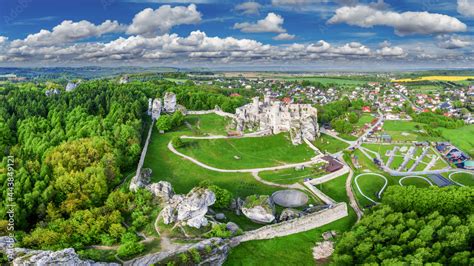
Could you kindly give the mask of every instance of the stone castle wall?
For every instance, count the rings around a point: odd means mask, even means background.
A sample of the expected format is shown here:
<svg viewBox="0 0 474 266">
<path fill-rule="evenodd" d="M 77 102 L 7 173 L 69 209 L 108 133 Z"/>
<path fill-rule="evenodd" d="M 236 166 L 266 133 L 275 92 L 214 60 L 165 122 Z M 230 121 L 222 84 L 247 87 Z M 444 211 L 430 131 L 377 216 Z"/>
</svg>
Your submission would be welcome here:
<svg viewBox="0 0 474 266">
<path fill-rule="evenodd" d="M 236 239 L 240 242 L 255 240 L 272 239 L 270 238 L 285 236 L 310 230 L 325 225 L 342 218 L 348 216 L 347 204 L 344 202 L 335 205 L 331 208 L 303 216 L 303 217 L 276 224 L 265 226 L 255 230 L 246 232 L 244 235 L 240 236 Z"/>
</svg>

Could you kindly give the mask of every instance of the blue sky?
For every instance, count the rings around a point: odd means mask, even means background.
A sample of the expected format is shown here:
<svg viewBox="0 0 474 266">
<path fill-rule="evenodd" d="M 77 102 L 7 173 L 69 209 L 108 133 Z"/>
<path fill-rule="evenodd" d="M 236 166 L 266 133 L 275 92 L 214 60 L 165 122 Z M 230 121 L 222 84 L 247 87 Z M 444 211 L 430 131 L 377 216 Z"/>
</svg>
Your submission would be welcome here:
<svg viewBox="0 0 474 266">
<path fill-rule="evenodd" d="M 380 65 L 400 67 L 407 65 L 411 67 L 472 67 L 474 44 L 474 0 L 454 0 L 450 1 L 430 0 L 368 1 L 346 0 L 278 0 L 256 1 L 177 0 L 173 1 L 157 0 L 93 0 L 71 1 L 45 0 L 0 0 L 0 65 L 36 66 L 123 65 L 230 66 L 265 65 L 344 66 L 352 68 Z"/>
</svg>

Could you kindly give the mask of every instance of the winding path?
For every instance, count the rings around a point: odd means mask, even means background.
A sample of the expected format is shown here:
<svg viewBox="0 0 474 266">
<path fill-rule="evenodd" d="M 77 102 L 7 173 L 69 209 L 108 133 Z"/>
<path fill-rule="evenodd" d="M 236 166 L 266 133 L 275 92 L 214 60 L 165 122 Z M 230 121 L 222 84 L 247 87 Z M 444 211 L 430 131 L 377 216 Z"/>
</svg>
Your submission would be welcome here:
<svg viewBox="0 0 474 266">
<path fill-rule="evenodd" d="M 466 186 L 452 179 L 452 175 L 458 174 L 461 173 L 470 174 L 474 179 L 474 174 L 473 172 L 463 171 L 457 171 L 452 173 L 451 172 L 448 176 L 449 181 L 450 180 L 456 184 L 460 186 L 464 187 Z"/>
<path fill-rule="evenodd" d="M 363 215 L 363 211 L 360 208 L 356 200 L 354 193 L 353 194 L 351 183 L 352 185 L 352 179 L 354 174 L 353 170 L 349 167 L 349 174 L 346 180 L 345 186 L 346 190 L 346 193 L 349 199 L 349 203 L 350 205 L 354 210 L 357 216 L 357 222 L 361 219 Z"/>
<path fill-rule="evenodd" d="M 410 178 L 419 178 L 424 180 L 429 183 L 430 186 L 433 186 L 433 184 L 428 178 L 421 176 L 413 175 L 409 175 L 411 176 L 406 176 L 400 179 L 399 182 L 400 186 L 405 186 L 402 183 L 403 180 Z"/>
<path fill-rule="evenodd" d="M 358 178 L 362 176 L 373 175 L 371 176 L 376 176 L 380 177 L 385 180 L 385 183 L 381 190 L 378 193 L 377 197 L 381 198 L 380 197 L 383 192 L 388 184 L 388 181 L 386 177 L 380 174 L 376 173 L 364 173 L 356 176 L 354 182 L 360 194 L 367 199 L 372 202 L 376 204 L 380 203 L 378 202 L 377 202 L 372 199 L 363 193 L 358 183 Z"/>
<path fill-rule="evenodd" d="M 190 161 L 199 166 L 212 171 L 227 173 L 250 173 L 264 171 L 279 170 L 283 169 L 292 168 L 311 165 L 317 163 L 321 161 L 321 155 L 312 158 L 310 161 L 302 162 L 303 163 L 286 164 L 278 166 L 262 168 L 246 169 L 222 169 L 210 166 L 199 161 L 178 151 L 173 147 L 172 142 L 168 142 L 168 149 L 175 154 L 181 157 Z"/>
</svg>

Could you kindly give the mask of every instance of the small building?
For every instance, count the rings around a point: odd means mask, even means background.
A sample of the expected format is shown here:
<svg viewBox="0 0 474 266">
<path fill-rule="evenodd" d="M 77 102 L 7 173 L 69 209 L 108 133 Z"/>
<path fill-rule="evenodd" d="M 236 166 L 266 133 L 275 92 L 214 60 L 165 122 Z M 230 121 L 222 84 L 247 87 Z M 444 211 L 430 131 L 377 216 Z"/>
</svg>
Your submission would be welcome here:
<svg viewBox="0 0 474 266">
<path fill-rule="evenodd" d="M 465 161 L 464 164 L 464 169 L 473 170 L 474 170 L 474 161 L 472 160 L 467 160 L 469 161 Z"/>
<path fill-rule="evenodd" d="M 371 112 L 371 108 L 368 106 L 363 106 L 362 108 L 362 112 L 366 113 L 370 113 Z"/>
<path fill-rule="evenodd" d="M 343 164 L 338 161 L 334 158 L 328 155 L 321 158 L 327 162 L 327 163 L 324 167 L 325 170 L 330 173 L 335 172 L 343 168 Z"/>
<path fill-rule="evenodd" d="M 391 143 L 392 141 L 392 140 L 391 136 L 385 133 L 383 133 L 380 137 L 380 141 L 386 143 Z"/>
</svg>

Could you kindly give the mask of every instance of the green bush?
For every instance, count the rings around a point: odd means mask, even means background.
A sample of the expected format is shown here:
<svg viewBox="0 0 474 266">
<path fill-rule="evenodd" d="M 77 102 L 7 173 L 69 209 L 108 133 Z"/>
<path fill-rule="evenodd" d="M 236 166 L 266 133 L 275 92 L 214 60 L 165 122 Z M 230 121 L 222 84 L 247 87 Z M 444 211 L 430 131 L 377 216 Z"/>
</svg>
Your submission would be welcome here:
<svg viewBox="0 0 474 266">
<path fill-rule="evenodd" d="M 189 252 L 192 258 L 192 259 L 195 263 L 199 263 L 201 262 L 201 258 L 200 253 L 196 250 L 198 249 L 192 248 L 194 249 L 190 249 Z"/>
<path fill-rule="evenodd" d="M 127 242 L 123 244 L 119 246 L 119 247 L 117 250 L 117 255 L 120 257 L 124 258 L 128 258 L 138 254 L 144 251 L 145 248 L 143 244 L 138 242 Z"/>
<path fill-rule="evenodd" d="M 211 185 L 207 188 L 210 190 L 214 193 L 216 197 L 216 201 L 213 206 L 217 208 L 228 208 L 230 205 L 233 198 L 233 194 L 228 190 L 227 190 L 215 185 Z"/>
</svg>

